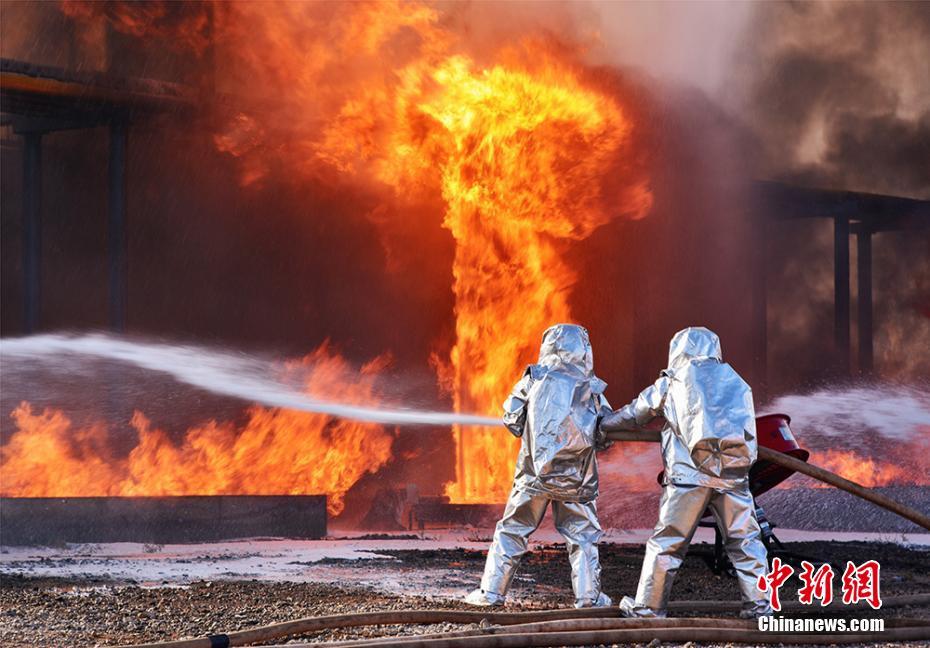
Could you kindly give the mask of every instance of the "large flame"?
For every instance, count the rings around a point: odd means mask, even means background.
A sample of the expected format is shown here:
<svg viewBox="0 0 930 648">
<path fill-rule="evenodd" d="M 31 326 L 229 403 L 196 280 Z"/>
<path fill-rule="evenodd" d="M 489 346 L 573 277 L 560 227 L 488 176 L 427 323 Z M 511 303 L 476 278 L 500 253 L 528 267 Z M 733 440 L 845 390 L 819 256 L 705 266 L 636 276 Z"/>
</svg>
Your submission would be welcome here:
<svg viewBox="0 0 930 648">
<path fill-rule="evenodd" d="M 467 60 L 452 59 L 434 74 L 442 92 L 421 108 L 444 127 L 440 134 L 448 147 L 441 166 L 443 196 L 449 206 L 444 222 L 457 241 L 453 267 L 456 310 L 456 339 L 451 356 L 455 409 L 495 412 L 524 365 L 534 360 L 542 331 L 553 323 L 573 320 L 568 300 L 578 275 L 563 259 L 564 241 L 584 238 L 614 215 L 602 206 L 599 194 L 602 178 L 631 128 L 616 103 L 584 88 L 564 69 L 550 68 L 534 75 L 498 67 L 476 72 Z M 455 502 L 501 501 L 507 497 L 517 443 L 502 436 L 499 429 L 470 430 L 455 429 L 457 448 L 457 478 L 447 491 Z M 648 205 L 648 194 L 643 190 L 634 203 L 616 208 L 640 216 Z"/>
<path fill-rule="evenodd" d="M 190 428 L 177 444 L 165 432 L 153 427 L 145 415 L 137 411 L 130 422 L 139 441 L 126 457 L 117 457 L 111 448 L 109 431 L 104 423 L 76 428 L 64 413 L 50 408 L 38 413 L 26 402 L 11 413 L 17 430 L 0 450 L 0 492 L 5 496 L 134 496 L 241 494 L 264 495 L 303 494 L 328 494 L 328 512 L 337 516 L 344 508 L 344 494 L 363 474 L 375 472 L 390 459 L 393 434 L 381 426 L 334 419 L 327 415 L 251 407 L 242 426 L 213 421 Z M 384 362 L 379 358 L 357 371 L 324 346 L 300 361 L 308 392 L 347 402 L 370 404 L 379 400 L 374 381 Z"/>
<path fill-rule="evenodd" d="M 472 39 L 465 6 L 390 1 L 331 3 L 225 3 L 213 5 L 211 30 L 217 88 L 238 99 L 218 103 L 240 107 L 215 137 L 217 147 L 239 159 L 243 184 L 257 185 L 272 174 L 305 182 L 350 181 L 363 190 L 373 189 L 393 205 L 373 210 L 376 223 L 418 212 L 404 206 L 413 203 L 436 205 L 456 244 L 452 264 L 455 334 L 451 347 L 435 358 L 441 384 L 450 389 L 455 410 L 494 414 L 527 364 L 535 361 L 541 334 L 550 324 L 574 320 L 570 301 L 580 276 L 567 257 L 570 247 L 615 217 L 641 218 L 653 202 L 641 153 L 634 149 L 632 111 L 608 73 L 586 67 L 578 50 L 534 33 Z M 455 429 L 456 475 L 447 492 L 455 502 L 503 502 L 510 485 L 517 442 L 500 429 Z M 170 24 L 171 12 L 102 12 L 92 4 L 83 14 L 105 16 L 126 33 Z M 175 23 L 199 26 L 196 16 Z"/>
<path fill-rule="evenodd" d="M 78 21 L 108 21 L 115 30 L 212 55 L 202 71 L 217 83 L 223 126 L 213 137 L 218 148 L 238 158 L 243 184 L 256 185 L 272 175 L 313 183 L 351 180 L 359 190 L 374 190 L 385 202 L 371 213 L 377 224 L 423 211 L 404 207 L 411 203 L 434 205 L 456 244 L 452 264 L 456 338 L 435 364 L 457 410 L 494 414 L 526 364 L 534 361 L 541 331 L 554 322 L 573 320 L 572 299 L 580 275 L 567 256 L 572 246 L 615 217 L 638 218 L 646 215 L 652 202 L 648 178 L 632 140 L 636 129 L 628 101 L 599 74 L 584 66 L 576 51 L 531 34 L 507 38 L 503 48 L 486 35 L 472 43 L 463 5 L 386 1 L 343 3 L 280 2 L 192 3 L 66 2 L 61 8 Z M 336 421 L 323 416 L 253 408 L 241 430 L 216 421 L 190 429 L 179 445 L 137 413 L 132 422 L 140 443 L 126 459 L 109 453 L 103 424 L 75 429 L 61 411 L 34 412 L 26 403 L 13 412 L 18 430 L 2 450 L 4 494 L 30 495 L 233 493 L 329 493 L 332 512 L 341 510 L 343 493 L 361 476 L 382 466 L 389 459 L 392 436 L 380 427 Z M 502 501 L 509 486 L 517 443 L 500 429 L 455 429 L 456 475 L 447 492 L 457 502 Z M 915 481 L 890 457 L 874 459 L 841 448 L 814 457 L 815 462 L 871 487 Z M 378 399 L 367 374 L 351 376 L 339 359 L 318 351 L 313 361 L 334 370 L 315 374 L 313 392 L 367 405 Z M 923 464 L 925 449 L 908 457 Z"/>
<path fill-rule="evenodd" d="M 438 184 L 446 208 L 443 223 L 456 240 L 453 268 L 455 304 L 455 340 L 448 361 L 439 361 L 441 378 L 451 386 L 456 411 L 499 413 L 502 401 L 527 364 L 534 361 L 541 334 L 550 324 L 573 320 L 569 298 L 579 276 L 563 256 L 569 242 L 584 239 L 614 216 L 643 217 L 652 202 L 644 176 L 619 172 L 617 160 L 629 155 L 631 123 L 616 99 L 583 83 L 578 72 L 542 44 L 528 41 L 525 46 L 537 62 L 526 66 L 518 54 L 502 53 L 507 62 L 482 67 L 463 54 L 416 61 L 397 73 L 402 82 L 388 92 L 364 90 L 346 100 L 338 117 L 328 127 L 317 154 L 347 171 L 356 168 L 359 160 L 368 163 L 376 178 L 395 188 L 399 195 Z M 518 443 L 497 429 L 458 428 L 454 429 L 457 456 L 456 477 L 446 491 L 454 502 L 503 502 L 508 492 Z M 373 129 L 371 116 L 386 112 L 394 118 Z"/>
</svg>

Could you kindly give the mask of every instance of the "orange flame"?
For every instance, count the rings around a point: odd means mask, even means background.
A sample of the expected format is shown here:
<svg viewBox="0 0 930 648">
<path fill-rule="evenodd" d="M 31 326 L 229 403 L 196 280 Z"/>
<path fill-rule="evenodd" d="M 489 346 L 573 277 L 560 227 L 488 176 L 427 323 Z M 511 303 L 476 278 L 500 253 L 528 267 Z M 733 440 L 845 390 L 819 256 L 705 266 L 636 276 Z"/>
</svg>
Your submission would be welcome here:
<svg viewBox="0 0 930 648">
<path fill-rule="evenodd" d="M 907 470 L 899 465 L 870 458 L 851 451 L 829 450 L 823 453 L 817 453 L 816 460 L 817 465 L 823 468 L 864 486 L 869 487 L 884 486 L 899 483 L 914 483 L 913 475 Z M 815 486 L 827 486 L 816 481 Z"/>
<path fill-rule="evenodd" d="M 643 217 L 651 205 L 651 195 L 643 175 L 614 177 L 610 195 L 605 195 L 605 179 L 616 167 L 617 158 L 629 155 L 631 123 L 616 99 L 586 85 L 574 69 L 536 42 L 525 44 L 540 62 L 528 67 L 506 53 L 507 63 L 482 68 L 466 55 L 448 56 L 426 65 L 422 59 L 398 72 L 403 82 L 390 93 L 364 92 L 347 100 L 338 118 L 328 128 L 317 154 L 342 170 L 356 170 L 358 161 L 367 162 L 375 177 L 403 194 L 438 184 L 446 209 L 443 223 L 457 242 L 453 261 L 456 337 L 448 363 L 440 363 L 440 377 L 451 384 L 456 411 L 498 413 L 501 403 L 526 364 L 534 361 L 542 331 L 553 323 L 572 320 L 569 298 L 578 276 L 563 257 L 569 242 L 583 239 L 614 216 Z M 455 429 L 457 476 L 446 492 L 455 503 L 503 501 L 508 493 L 518 443 L 497 429 Z M 393 118 L 380 132 L 372 127 L 372 115 L 393 110 Z"/>
<path fill-rule="evenodd" d="M 105 496 L 328 494 L 328 512 L 337 516 L 344 508 L 344 493 L 365 474 L 375 472 L 390 459 L 394 435 L 378 425 L 333 419 L 329 415 L 250 407 L 246 423 L 239 429 L 229 423 L 211 421 L 189 429 L 180 443 L 175 443 L 137 410 L 130 424 L 138 435 L 138 443 L 125 458 L 116 457 L 110 448 L 108 429 L 103 423 L 75 429 L 62 411 L 47 409 L 37 414 L 28 403 L 23 403 L 11 413 L 17 429 L 0 452 L 0 491 L 5 496 L 28 497 Z M 386 360 L 376 359 L 355 373 L 346 361 L 323 346 L 298 363 L 307 371 L 306 388 L 313 394 L 347 402 L 370 404 L 378 400 L 374 382 Z"/>
<path fill-rule="evenodd" d="M 634 126 L 628 104 L 601 72 L 596 74 L 581 63 L 577 52 L 538 38 L 509 39 L 508 47 L 497 47 L 486 38 L 472 48 L 460 8 L 387 0 L 349 3 L 225 3 L 213 5 L 212 37 L 217 65 L 217 88 L 237 96 L 239 111 L 215 137 L 216 147 L 240 160 L 243 184 L 258 185 L 273 172 L 307 182 L 332 181 L 334 173 L 379 191 L 401 206 L 412 203 L 436 205 L 456 243 L 452 267 L 456 335 L 448 357 L 436 360 L 441 384 L 450 386 L 455 410 L 495 414 L 525 365 L 534 361 L 542 331 L 553 323 L 573 320 L 570 298 L 580 277 L 566 256 L 570 247 L 615 217 L 640 218 L 652 207 L 648 178 L 632 141 Z M 455 429 L 457 473 L 447 492 L 455 502 L 503 502 L 510 484 L 517 442 L 500 429 Z M 378 207 L 371 220 L 387 227 L 386 220 L 421 210 Z"/>
<path fill-rule="evenodd" d="M 553 323 L 572 320 L 568 299 L 578 275 L 564 260 L 565 241 L 583 239 L 613 215 L 601 205 L 598 186 L 613 157 L 627 136 L 631 126 L 617 106 L 607 98 L 585 89 L 564 69 L 549 68 L 537 76 L 496 66 L 488 71 L 473 71 L 469 62 L 454 58 L 434 75 L 443 92 L 422 108 L 442 125 L 452 141 L 441 166 L 443 195 L 448 205 L 444 223 L 458 242 L 453 265 L 456 304 L 456 341 L 451 353 L 455 409 L 465 411 L 495 412 L 525 365 L 534 361 L 541 332 Z M 456 428 L 457 475 L 447 494 L 456 502 L 502 501 L 507 495 L 518 442 L 502 437 L 500 429 L 467 430 Z M 649 193 L 644 188 L 620 209 L 641 216 L 649 206 Z"/>
</svg>

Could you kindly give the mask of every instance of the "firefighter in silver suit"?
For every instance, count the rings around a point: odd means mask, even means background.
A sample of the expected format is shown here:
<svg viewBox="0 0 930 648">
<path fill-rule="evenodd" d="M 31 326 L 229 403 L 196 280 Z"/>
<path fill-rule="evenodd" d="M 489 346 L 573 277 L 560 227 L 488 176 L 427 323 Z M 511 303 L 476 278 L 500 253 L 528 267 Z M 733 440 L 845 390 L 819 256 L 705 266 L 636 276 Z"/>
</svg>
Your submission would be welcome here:
<svg viewBox="0 0 930 648">
<path fill-rule="evenodd" d="M 635 429 L 658 417 L 666 418 L 661 438 L 665 476 L 657 526 L 646 545 L 646 552 L 635 600 L 625 596 L 620 606 L 625 616 L 664 617 L 671 587 L 701 517 L 709 510 L 722 534 L 726 550 L 737 573 L 743 601 L 743 619 L 772 614 L 767 596 L 756 587 L 757 579 L 767 573 L 767 557 L 749 488 L 748 473 L 757 456 L 755 416 L 751 389 L 729 364 L 723 363 L 719 337 L 705 327 L 691 327 L 678 332 L 671 340 L 668 366 L 653 385 L 644 390 L 632 403 L 606 416 L 600 425 L 603 432 Z"/>
<path fill-rule="evenodd" d="M 512 489 L 502 518 L 497 524 L 480 587 L 468 595 L 466 602 L 476 605 L 499 605 L 503 603 L 520 561 L 527 549 L 529 536 L 539 527 L 548 506 L 552 507 L 555 527 L 566 540 L 572 571 L 572 581 L 576 607 L 609 606 L 612 600 L 601 591 L 599 558 L 597 544 L 603 533 L 597 517 L 598 474 L 595 452 L 610 445 L 598 430 L 598 418 L 611 411 L 603 394 L 606 384 L 594 375 L 592 350 L 587 332 L 582 326 L 558 323 L 544 333 L 538 363 L 528 367 L 504 404 L 504 425 L 516 436 L 522 438 Z"/>
</svg>

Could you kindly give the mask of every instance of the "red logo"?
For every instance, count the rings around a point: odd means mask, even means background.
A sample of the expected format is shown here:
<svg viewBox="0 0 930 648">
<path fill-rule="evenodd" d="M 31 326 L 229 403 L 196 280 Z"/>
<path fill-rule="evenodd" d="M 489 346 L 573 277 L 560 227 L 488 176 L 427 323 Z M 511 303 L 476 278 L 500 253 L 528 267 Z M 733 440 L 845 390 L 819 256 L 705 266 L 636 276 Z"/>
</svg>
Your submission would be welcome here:
<svg viewBox="0 0 930 648">
<path fill-rule="evenodd" d="M 821 606 L 829 605 L 833 598 L 833 582 L 834 572 L 830 564 L 824 564 L 815 572 L 814 565 L 806 561 L 802 561 L 803 571 L 798 575 L 804 584 L 798 592 L 800 602 L 805 605 L 812 605 L 814 599 L 819 600 Z"/>
<path fill-rule="evenodd" d="M 842 576 L 842 602 L 848 606 L 864 601 L 874 609 L 880 609 L 882 605 L 879 582 L 880 566 L 876 560 L 870 560 L 858 566 L 849 561 Z M 802 570 L 798 575 L 803 585 L 798 591 L 798 600 L 805 605 L 812 605 L 816 599 L 822 606 L 828 606 L 833 600 L 833 587 L 834 569 L 828 564 L 823 564 L 815 570 L 814 565 L 807 561 L 802 561 Z M 757 586 L 760 591 L 767 592 L 772 609 L 777 612 L 782 608 L 779 596 L 779 590 L 791 577 L 796 570 L 776 557 L 772 561 L 771 571 L 767 575 L 758 577 Z"/>
<path fill-rule="evenodd" d="M 874 560 L 870 560 L 857 567 L 854 563 L 848 562 L 842 577 L 843 604 L 855 604 L 861 601 L 865 601 L 874 609 L 879 609 L 882 605 L 880 594 L 879 580 L 880 564 Z"/>
<path fill-rule="evenodd" d="M 781 606 L 778 591 L 781 586 L 791 577 L 795 570 L 789 565 L 783 564 L 779 558 L 775 557 L 772 562 L 772 568 L 768 575 L 759 577 L 757 584 L 758 589 L 763 592 L 768 591 L 771 605 L 774 611 L 781 611 Z"/>
</svg>

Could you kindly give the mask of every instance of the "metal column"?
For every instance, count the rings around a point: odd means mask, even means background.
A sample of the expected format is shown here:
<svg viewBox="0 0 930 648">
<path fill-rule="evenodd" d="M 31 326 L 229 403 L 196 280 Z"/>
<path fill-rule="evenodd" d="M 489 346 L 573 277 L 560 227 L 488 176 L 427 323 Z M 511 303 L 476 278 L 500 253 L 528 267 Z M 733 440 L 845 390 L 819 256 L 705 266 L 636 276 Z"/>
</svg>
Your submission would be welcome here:
<svg viewBox="0 0 930 648">
<path fill-rule="evenodd" d="M 42 183 L 41 144 L 42 134 L 38 132 L 29 132 L 24 134 L 23 165 L 23 291 L 24 298 L 23 323 L 23 333 L 28 334 L 34 333 L 39 328 L 41 295 L 41 203 Z"/>
<path fill-rule="evenodd" d="M 112 331 L 124 332 L 126 328 L 127 288 L 127 248 L 126 225 L 126 166 L 128 131 L 127 123 L 123 120 L 116 120 L 110 127 L 108 226 L 107 238 L 108 264 L 109 323 Z"/>
<path fill-rule="evenodd" d="M 872 274 L 872 249 L 871 244 L 872 232 L 861 223 L 857 236 L 857 281 L 858 303 L 859 365 L 860 374 L 871 374 L 874 366 L 873 345 L 873 335 Z"/>
<path fill-rule="evenodd" d="M 849 221 L 848 216 L 836 216 L 834 220 L 835 288 L 835 328 L 834 332 L 835 358 L 837 371 L 844 376 L 849 374 L 850 348 L 850 288 Z"/>
</svg>

